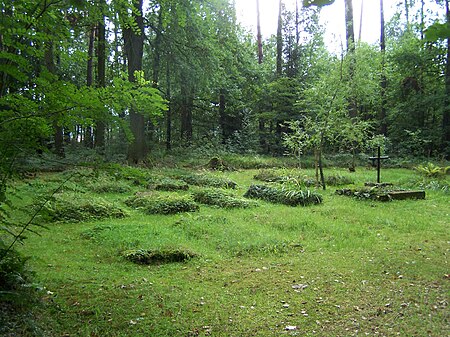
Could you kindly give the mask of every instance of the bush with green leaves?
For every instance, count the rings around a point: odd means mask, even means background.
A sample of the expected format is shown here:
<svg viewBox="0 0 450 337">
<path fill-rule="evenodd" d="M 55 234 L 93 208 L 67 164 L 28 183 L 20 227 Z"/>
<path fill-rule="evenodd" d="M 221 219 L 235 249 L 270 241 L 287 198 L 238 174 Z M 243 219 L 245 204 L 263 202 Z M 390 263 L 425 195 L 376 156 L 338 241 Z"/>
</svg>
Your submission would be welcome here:
<svg viewBox="0 0 450 337">
<path fill-rule="evenodd" d="M 11 298 L 27 284 L 32 274 L 30 270 L 27 268 L 26 263 L 27 259 L 25 258 L 15 250 L 11 249 L 8 250 L 5 244 L 0 239 L 0 299 L 6 299 Z"/>
<path fill-rule="evenodd" d="M 146 185 L 150 179 L 154 178 L 148 169 L 137 167 L 127 166 L 116 164 L 111 164 L 105 168 L 109 175 L 119 180 L 124 180 L 132 182 L 135 185 Z"/>
<path fill-rule="evenodd" d="M 334 186 L 345 185 L 354 184 L 354 178 L 339 174 L 334 174 L 326 177 L 325 178 L 326 185 Z"/>
<path fill-rule="evenodd" d="M 237 183 L 229 179 L 214 176 L 210 175 L 200 174 L 181 174 L 175 178 L 182 180 L 188 184 L 197 186 L 206 187 L 226 188 L 233 189 L 237 187 Z"/>
<path fill-rule="evenodd" d="M 428 164 L 423 165 L 419 165 L 414 169 L 422 175 L 429 178 L 441 178 L 445 176 L 449 171 L 450 173 L 450 166 L 442 167 L 441 167 L 430 162 L 426 163 Z"/>
<path fill-rule="evenodd" d="M 284 177 L 280 176 L 279 172 L 275 170 L 266 169 L 262 169 L 264 170 L 260 170 L 257 174 L 255 174 L 253 178 L 256 180 L 266 182 L 277 182 L 282 180 L 283 178 Z"/>
<path fill-rule="evenodd" d="M 318 204 L 322 202 L 322 196 L 312 191 L 308 190 L 303 191 L 303 190 L 292 189 L 278 188 L 271 187 L 264 185 L 251 185 L 247 191 L 244 196 L 250 198 L 263 200 L 274 203 L 279 203 L 292 206 L 306 206 L 314 204 Z"/>
<path fill-rule="evenodd" d="M 108 179 L 103 177 L 93 182 L 90 186 L 90 188 L 93 192 L 101 194 L 102 193 L 115 193 L 120 194 L 127 193 L 131 191 L 131 187 L 130 184 L 124 181 L 120 180 L 114 180 Z"/>
<path fill-rule="evenodd" d="M 163 214 L 167 215 L 185 212 L 194 212 L 199 210 L 199 206 L 188 196 L 165 196 L 155 195 L 139 194 L 128 198 L 125 202 L 125 204 L 130 207 L 141 210 L 148 214 Z"/>
<path fill-rule="evenodd" d="M 222 190 L 218 189 L 204 189 L 194 192 L 193 195 L 194 201 L 204 204 L 209 205 L 217 206 L 223 208 L 246 208 L 258 205 L 251 201 L 240 198 L 237 198 Z"/>
<path fill-rule="evenodd" d="M 125 251 L 121 253 L 122 257 L 132 262 L 139 264 L 146 264 L 144 265 L 153 264 L 169 263 L 178 262 L 184 262 L 189 260 L 197 256 L 197 254 L 191 251 L 184 249 L 173 249 L 167 248 L 165 249 L 148 250 L 144 249 L 134 249 Z"/>
<path fill-rule="evenodd" d="M 42 208 L 39 214 L 39 218 L 41 222 L 82 222 L 110 218 L 123 218 L 127 216 L 127 214 L 123 209 L 116 205 L 101 198 L 95 198 L 89 197 L 83 194 L 55 194 Z M 32 207 L 36 208 L 37 206 Z"/>
<path fill-rule="evenodd" d="M 184 181 L 182 180 L 165 177 L 160 179 L 156 179 L 149 184 L 147 188 L 152 189 L 159 191 L 172 191 L 183 190 L 187 190 L 189 189 L 189 185 Z"/>
</svg>

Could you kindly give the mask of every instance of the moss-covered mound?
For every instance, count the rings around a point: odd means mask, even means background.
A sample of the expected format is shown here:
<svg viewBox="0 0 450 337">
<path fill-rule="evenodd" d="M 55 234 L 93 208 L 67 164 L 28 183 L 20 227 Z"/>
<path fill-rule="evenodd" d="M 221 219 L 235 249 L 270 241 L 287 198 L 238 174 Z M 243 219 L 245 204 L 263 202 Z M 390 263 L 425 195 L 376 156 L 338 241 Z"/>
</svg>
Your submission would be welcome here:
<svg viewBox="0 0 450 337">
<path fill-rule="evenodd" d="M 210 175 L 200 174 L 183 174 L 176 177 L 177 178 L 184 181 L 188 184 L 203 187 L 211 187 L 220 188 L 233 189 L 237 187 L 237 183 L 231 180 L 224 178 L 214 176 Z"/>
<path fill-rule="evenodd" d="M 322 202 L 322 196 L 312 191 L 308 190 L 300 190 L 277 188 L 267 186 L 263 185 L 251 185 L 247 192 L 246 192 L 244 196 L 250 198 L 263 200 L 274 203 L 279 203 L 292 206 L 299 206 L 297 205 L 305 206 L 314 204 L 318 204 Z"/>
<path fill-rule="evenodd" d="M 189 197 L 185 196 L 168 196 L 146 195 L 136 195 L 127 199 L 125 202 L 128 206 L 137 209 L 139 209 L 148 214 L 173 214 L 185 212 L 194 212 L 199 210 L 199 206 Z"/>
<path fill-rule="evenodd" d="M 256 203 L 251 201 L 240 198 L 237 198 L 229 194 L 222 190 L 218 189 L 204 189 L 193 193 L 194 200 L 199 203 L 216 206 L 223 208 L 245 208 L 258 205 Z"/>
<path fill-rule="evenodd" d="M 101 198 L 96 198 L 88 197 L 84 194 L 55 194 L 52 199 L 45 204 L 39 213 L 39 218 L 45 222 L 82 222 L 110 218 L 123 218 L 127 216 L 126 212 L 116 204 L 107 201 Z"/>
<path fill-rule="evenodd" d="M 122 252 L 122 256 L 126 259 L 132 262 L 139 264 L 143 264 L 147 265 L 152 264 L 170 263 L 177 262 L 184 262 L 193 258 L 198 255 L 188 250 L 182 249 L 169 249 L 153 250 L 137 249 L 133 249 Z"/>
</svg>

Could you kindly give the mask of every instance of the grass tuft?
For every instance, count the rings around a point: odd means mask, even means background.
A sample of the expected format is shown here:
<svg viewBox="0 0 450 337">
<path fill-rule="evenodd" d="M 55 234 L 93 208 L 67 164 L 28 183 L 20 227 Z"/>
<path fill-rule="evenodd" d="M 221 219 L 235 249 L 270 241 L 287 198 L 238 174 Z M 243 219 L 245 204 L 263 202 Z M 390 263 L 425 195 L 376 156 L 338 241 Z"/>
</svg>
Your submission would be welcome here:
<svg viewBox="0 0 450 337">
<path fill-rule="evenodd" d="M 133 249 L 122 252 L 122 256 L 126 259 L 132 262 L 139 264 L 143 264 L 147 265 L 154 264 L 170 263 L 179 262 L 184 262 L 190 260 L 198 255 L 188 250 L 182 249 L 169 249 L 153 250 L 137 249 Z"/>
<path fill-rule="evenodd" d="M 287 205 L 292 206 L 299 206 L 297 205 L 305 206 L 322 203 L 322 197 L 321 195 L 309 190 L 304 191 L 291 189 L 275 188 L 263 185 L 251 185 L 247 191 L 244 196 L 250 198 L 263 200 L 274 203 L 278 203 Z"/>
<path fill-rule="evenodd" d="M 133 208 L 141 210 L 147 214 L 162 214 L 166 215 L 179 213 L 186 212 L 194 212 L 199 210 L 199 206 L 188 196 L 174 196 L 140 195 L 136 195 L 129 198 L 125 201 L 126 205 Z"/>
<path fill-rule="evenodd" d="M 254 202 L 240 198 L 237 198 L 221 190 L 217 189 L 204 189 L 194 192 L 193 195 L 194 201 L 204 204 L 209 205 L 217 206 L 223 208 L 246 208 L 258 205 Z"/>
</svg>

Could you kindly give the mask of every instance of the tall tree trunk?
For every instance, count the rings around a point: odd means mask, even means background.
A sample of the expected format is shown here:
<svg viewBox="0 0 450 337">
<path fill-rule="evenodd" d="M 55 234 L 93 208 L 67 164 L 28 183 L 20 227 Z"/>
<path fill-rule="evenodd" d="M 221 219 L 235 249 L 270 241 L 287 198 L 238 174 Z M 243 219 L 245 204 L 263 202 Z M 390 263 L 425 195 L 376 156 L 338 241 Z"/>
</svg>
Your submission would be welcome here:
<svg viewBox="0 0 450 337">
<path fill-rule="evenodd" d="M 345 13 L 346 33 L 347 53 L 347 57 L 349 57 L 349 78 L 350 84 L 353 80 L 355 68 L 355 60 L 354 56 L 355 48 L 354 29 L 353 8 L 352 0 L 345 0 Z M 349 116 L 354 119 L 357 115 L 357 108 L 356 103 L 354 97 L 350 94 L 348 105 Z"/>
<path fill-rule="evenodd" d="M 260 17 L 260 11 L 259 0 L 256 0 L 257 18 L 257 34 L 258 56 L 258 63 L 262 65 L 263 59 L 262 36 L 261 32 Z M 259 141 L 261 149 L 264 149 L 266 146 L 266 142 L 264 134 L 265 132 L 265 123 L 263 119 L 259 118 L 258 124 L 259 136 Z"/>
<path fill-rule="evenodd" d="M 166 118 L 166 151 L 170 151 L 172 147 L 171 141 L 172 135 L 172 110 L 171 93 L 171 89 L 170 68 L 171 70 L 170 63 L 170 56 L 167 58 L 166 75 L 167 88 L 166 93 L 166 98 L 168 101 L 168 108 Z"/>
<path fill-rule="evenodd" d="M 88 52 L 86 80 L 86 85 L 89 87 L 93 85 L 94 51 L 94 46 L 96 35 L 96 25 L 91 26 L 89 31 L 88 46 Z M 93 133 L 92 126 L 90 125 L 85 128 L 84 145 L 88 148 L 93 148 Z"/>
<path fill-rule="evenodd" d="M 387 131 L 386 110 L 386 103 L 387 105 L 386 95 L 387 81 L 385 71 L 385 51 L 386 47 L 385 40 L 385 30 L 384 11 L 383 0 L 380 0 L 380 16 L 381 20 L 380 24 L 381 28 L 380 35 L 380 48 L 382 60 L 381 63 L 381 79 L 380 83 L 381 91 L 381 112 L 380 116 L 381 126 L 380 130 L 383 135 L 387 136 Z"/>
<path fill-rule="evenodd" d="M 347 52 L 352 53 L 350 52 L 354 52 L 355 48 L 354 27 L 353 11 L 353 7 L 352 0 L 345 0 L 345 16 L 346 30 L 346 34 Z"/>
<path fill-rule="evenodd" d="M 361 0 L 361 4 L 360 17 L 359 33 L 358 38 L 358 42 L 361 42 L 362 32 L 363 15 L 364 5 L 363 7 L 364 3 L 364 0 Z"/>
<path fill-rule="evenodd" d="M 283 49 L 282 28 L 282 0 L 279 0 L 279 9 L 278 20 L 277 33 L 276 44 L 277 48 L 276 69 L 276 73 L 277 77 L 281 77 L 282 75 L 282 59 Z"/>
<path fill-rule="evenodd" d="M 53 125 L 54 142 L 54 146 L 55 154 L 60 157 L 64 157 L 64 149 L 63 145 L 64 141 L 64 131 L 62 126 L 58 122 L 58 116 L 54 116 Z M 56 74 L 56 67 L 54 62 L 54 58 L 53 43 L 50 41 L 45 44 L 45 48 L 44 63 L 48 71 L 52 74 Z"/>
<path fill-rule="evenodd" d="M 102 88 L 106 87 L 106 37 L 105 20 L 105 16 L 103 15 L 101 20 L 99 21 L 97 35 L 98 35 L 97 50 L 97 87 Z M 94 146 L 102 153 L 104 152 L 105 142 L 105 131 L 106 125 L 103 119 L 99 118 L 96 122 L 95 133 L 95 141 Z M 106 6 L 106 0 L 101 0 L 100 4 L 103 11 Z"/>
<path fill-rule="evenodd" d="M 134 8 L 133 13 L 133 18 L 137 26 L 128 27 L 123 30 L 124 46 L 127 57 L 128 80 L 131 82 L 135 82 L 135 72 L 142 70 L 143 49 L 144 37 L 144 28 L 142 8 L 143 4 L 143 0 L 133 0 L 133 4 Z M 130 111 L 130 128 L 134 138 L 128 149 L 128 162 L 136 164 L 141 162 L 145 159 L 148 150 L 145 138 L 145 120 L 143 115 L 138 113 L 131 108 Z"/>
<path fill-rule="evenodd" d="M 259 0 L 256 0 L 257 10 L 257 35 L 258 55 L 258 63 L 261 64 L 262 64 L 263 58 L 262 39 L 261 29 L 260 20 L 260 11 Z"/>
<path fill-rule="evenodd" d="M 296 38 L 296 47 L 298 47 L 300 40 L 299 22 L 299 9 L 298 0 L 296 0 L 295 5 L 296 5 L 295 14 L 295 20 Z"/>
<path fill-rule="evenodd" d="M 407 25 L 406 27 L 408 31 L 409 29 L 410 24 L 409 13 L 409 0 L 405 0 L 404 2 L 405 8 L 406 24 Z"/>
<path fill-rule="evenodd" d="M 154 88 L 158 88 L 159 76 L 160 69 L 161 49 L 162 38 L 163 20 L 163 5 L 161 4 L 159 9 L 158 18 L 158 24 L 156 30 L 156 35 L 154 43 L 153 58 L 153 75 L 152 84 Z"/>
<path fill-rule="evenodd" d="M 221 88 L 219 94 L 219 121 L 221 126 L 222 132 L 222 143 L 225 144 L 230 135 L 229 133 L 229 129 L 225 112 L 226 110 L 225 89 Z"/>
<path fill-rule="evenodd" d="M 181 138 L 183 146 L 188 146 L 191 144 L 193 132 L 192 123 L 193 96 L 193 90 L 186 74 L 182 74 L 181 79 L 181 89 L 180 87 L 181 95 L 181 105 L 180 110 L 181 116 Z"/>
<path fill-rule="evenodd" d="M 446 157 L 448 159 L 450 159 L 450 150 L 449 152 L 450 144 L 450 38 L 447 38 L 447 49 L 446 62 L 445 83 L 445 87 L 446 97 L 444 101 L 445 106 L 444 107 L 443 118 L 442 122 L 443 136 L 443 142 L 444 150 L 447 150 Z M 446 14 L 447 24 L 450 24 L 449 0 L 446 0 L 445 4 L 446 6 Z"/>
</svg>

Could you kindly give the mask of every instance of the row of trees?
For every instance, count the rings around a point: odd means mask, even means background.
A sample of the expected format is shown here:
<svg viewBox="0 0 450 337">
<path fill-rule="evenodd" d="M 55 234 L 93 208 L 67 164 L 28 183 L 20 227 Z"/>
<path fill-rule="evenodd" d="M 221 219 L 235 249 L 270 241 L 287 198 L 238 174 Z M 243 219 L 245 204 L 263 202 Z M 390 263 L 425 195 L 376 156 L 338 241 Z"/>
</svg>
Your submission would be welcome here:
<svg viewBox="0 0 450 337">
<path fill-rule="evenodd" d="M 340 55 L 331 55 L 323 41 L 323 27 L 319 26 L 320 6 L 332 1 L 298 1 L 294 11 L 288 11 L 280 0 L 277 34 L 262 42 L 260 33 L 256 40 L 237 23 L 234 2 L 226 0 L 199 1 L 152 0 L 145 3 L 141 0 L 17 0 L 1 2 L 0 44 L 0 151 L 3 158 L 12 158 L 25 153 L 50 150 L 62 157 L 67 146 L 94 148 L 102 155 L 123 155 L 132 163 L 142 162 L 153 149 L 203 146 L 207 144 L 222 145 L 233 151 L 252 151 L 282 155 L 295 139 L 297 152 L 312 148 L 319 156 L 325 148 L 354 152 L 361 150 L 361 145 L 376 135 L 386 136 L 395 151 L 417 155 L 449 154 L 450 133 L 449 128 L 450 84 L 448 26 L 449 22 L 448 1 L 403 0 L 399 2 L 397 14 L 388 23 L 381 22 L 380 45 L 368 45 L 354 40 L 351 0 L 345 0 L 346 12 L 341 14 L 347 25 L 347 45 Z M 427 36 L 425 29 L 438 17 L 442 23 L 432 25 Z"/>
</svg>

